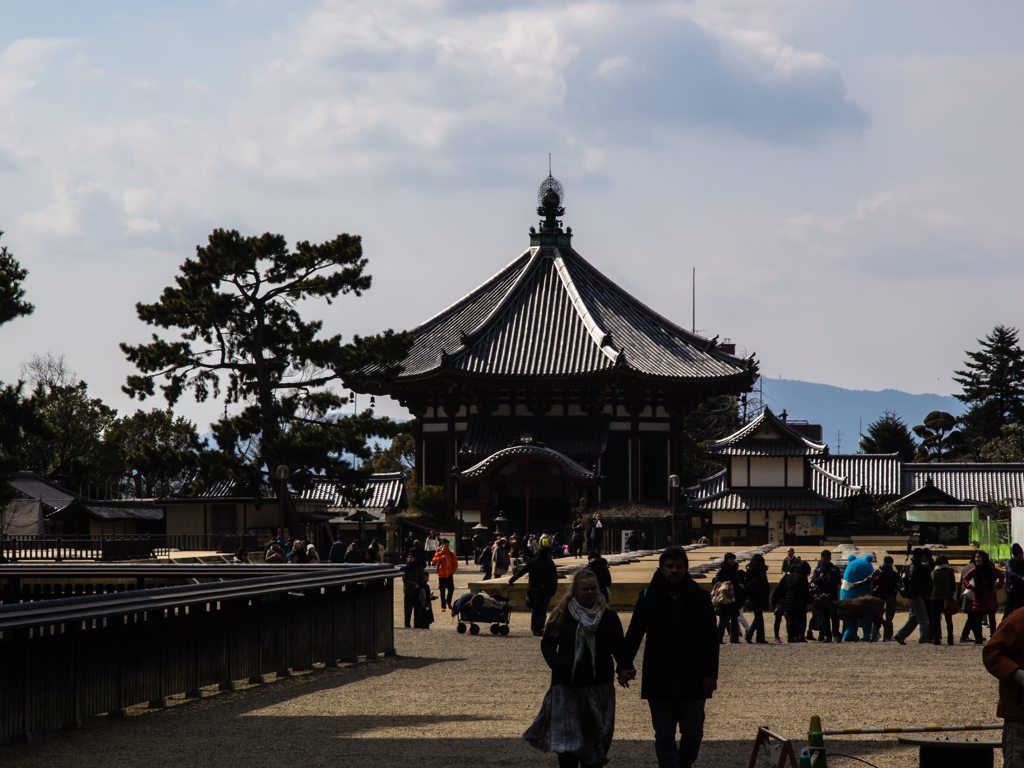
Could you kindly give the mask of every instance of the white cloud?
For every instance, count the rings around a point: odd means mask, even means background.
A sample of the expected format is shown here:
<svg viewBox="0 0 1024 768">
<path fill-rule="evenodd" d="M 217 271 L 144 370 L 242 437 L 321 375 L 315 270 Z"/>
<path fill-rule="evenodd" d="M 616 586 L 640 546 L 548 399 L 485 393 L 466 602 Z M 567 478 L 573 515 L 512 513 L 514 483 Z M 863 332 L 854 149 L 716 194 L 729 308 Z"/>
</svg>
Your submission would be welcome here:
<svg viewBox="0 0 1024 768">
<path fill-rule="evenodd" d="M 21 92 L 35 87 L 39 77 L 49 61 L 51 53 L 74 43 L 74 39 L 60 38 L 24 38 L 15 41 L 7 46 L 0 55 L 0 106 L 8 105 Z"/>
<path fill-rule="evenodd" d="M 934 278 L 986 274 L 1024 274 L 1019 255 L 1024 248 L 1024 228 L 1014 225 L 992 228 L 991 223 L 945 207 L 946 197 L 927 190 L 903 189 L 886 190 L 861 199 L 848 211 L 820 216 L 805 214 L 788 218 L 781 223 L 777 232 L 776 250 L 786 256 L 787 267 L 793 270 L 795 261 L 821 271 L 857 272 L 881 280 L 914 280 L 926 275 Z"/>
<path fill-rule="evenodd" d="M 19 225 L 33 234 L 48 237 L 68 238 L 81 234 L 81 196 L 89 194 L 90 190 L 82 188 L 72 192 L 65 183 L 58 183 L 53 190 L 53 201 L 41 210 L 21 214 L 18 219 Z"/>
</svg>

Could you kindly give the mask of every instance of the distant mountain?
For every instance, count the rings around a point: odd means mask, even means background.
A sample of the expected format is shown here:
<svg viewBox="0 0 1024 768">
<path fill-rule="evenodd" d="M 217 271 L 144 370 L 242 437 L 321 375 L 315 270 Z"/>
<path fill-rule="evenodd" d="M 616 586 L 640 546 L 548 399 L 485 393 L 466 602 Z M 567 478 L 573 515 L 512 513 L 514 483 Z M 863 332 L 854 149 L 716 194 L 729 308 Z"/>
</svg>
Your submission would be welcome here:
<svg viewBox="0 0 1024 768">
<path fill-rule="evenodd" d="M 958 415 L 964 412 L 966 406 L 954 397 L 929 394 L 916 395 L 892 389 L 879 391 L 851 390 L 829 385 L 792 380 L 763 378 L 757 384 L 763 392 L 763 402 L 777 414 L 786 409 L 789 418 L 822 425 L 824 442 L 828 444 L 832 453 L 855 453 L 859 451 L 858 440 L 860 431 L 888 411 L 893 411 L 911 428 L 921 422 L 930 411 L 939 410 Z"/>
</svg>

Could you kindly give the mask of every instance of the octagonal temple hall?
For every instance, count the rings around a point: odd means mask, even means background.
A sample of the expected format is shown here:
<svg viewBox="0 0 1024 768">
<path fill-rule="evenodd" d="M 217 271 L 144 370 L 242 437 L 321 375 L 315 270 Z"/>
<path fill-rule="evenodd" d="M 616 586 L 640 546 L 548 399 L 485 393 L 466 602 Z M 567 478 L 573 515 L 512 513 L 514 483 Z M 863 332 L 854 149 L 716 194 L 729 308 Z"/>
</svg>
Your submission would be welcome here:
<svg viewBox="0 0 1024 768">
<path fill-rule="evenodd" d="M 638 301 L 591 265 L 572 246 L 572 230 L 562 223 L 564 194 L 561 184 L 549 175 L 538 190 L 539 227 L 531 227 L 529 247 L 481 285 L 411 331 L 415 341 L 396 380 L 366 384 L 362 392 L 393 397 L 420 419 L 416 440 L 416 483 L 443 487 L 449 503 L 469 527 L 478 522 L 489 528 L 500 511 L 509 521 L 508 530 L 537 532 L 565 528 L 583 497 L 589 512 L 600 511 L 611 521 L 665 521 L 670 515 L 670 475 L 680 473 L 683 417 L 709 396 L 749 392 L 759 375 L 755 357 L 737 358 L 734 346 L 696 335 Z"/>
</svg>

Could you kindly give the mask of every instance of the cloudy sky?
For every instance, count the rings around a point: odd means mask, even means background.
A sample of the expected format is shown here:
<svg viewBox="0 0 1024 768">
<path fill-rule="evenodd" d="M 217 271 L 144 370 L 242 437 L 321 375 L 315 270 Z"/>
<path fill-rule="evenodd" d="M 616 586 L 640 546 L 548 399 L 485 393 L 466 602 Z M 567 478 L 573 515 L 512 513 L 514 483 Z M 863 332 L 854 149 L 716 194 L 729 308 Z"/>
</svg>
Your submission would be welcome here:
<svg viewBox="0 0 1024 768">
<path fill-rule="evenodd" d="M 318 309 L 330 330 L 347 335 L 414 326 L 482 282 L 524 249 L 550 151 L 580 253 L 641 300 L 685 326 L 691 319 L 691 269 L 697 274 L 696 328 L 758 354 L 763 374 L 862 389 L 951 394 L 951 373 L 995 324 L 1021 325 L 1024 133 L 1024 3 L 848 0 L 693 0 L 689 2 L 496 2 L 444 0 L 303 3 L 268 0 L 152 4 L 95 1 L 3 3 L 0 59 L 0 239 L 31 272 L 26 286 L 37 313 L 0 329 L 0 380 L 12 381 L 32 354 L 62 354 L 93 391 L 124 414 L 138 407 L 118 391 L 130 368 L 117 345 L 147 338 L 133 304 L 153 300 L 215 226 L 319 241 L 343 232 L 362 234 L 375 283 L 370 293 Z M 182 410 L 204 426 L 217 409 L 182 403 Z"/>
</svg>

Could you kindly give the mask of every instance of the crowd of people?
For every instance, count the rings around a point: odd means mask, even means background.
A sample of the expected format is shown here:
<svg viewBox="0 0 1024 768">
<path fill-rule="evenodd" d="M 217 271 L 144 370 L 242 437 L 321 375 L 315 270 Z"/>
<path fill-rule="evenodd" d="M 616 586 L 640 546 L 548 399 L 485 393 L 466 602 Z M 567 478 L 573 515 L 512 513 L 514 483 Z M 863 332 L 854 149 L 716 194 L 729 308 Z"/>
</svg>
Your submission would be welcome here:
<svg viewBox="0 0 1024 768">
<path fill-rule="evenodd" d="M 995 565 L 986 551 L 976 549 L 969 563 L 958 572 L 943 554 L 934 555 L 928 548 L 913 548 L 904 567 L 898 570 L 892 557 L 887 555 L 876 571 L 873 554 L 860 558 L 850 555 L 844 570 L 832 562 L 832 552 L 823 550 L 816 564 L 801 560 L 791 547 L 781 565 L 782 576 L 773 592 L 769 588 L 767 565 L 762 555 L 756 553 L 742 570 L 733 553 L 727 553 L 713 581 L 711 596 L 718 618 L 719 643 L 729 634 L 729 642 L 738 643 L 741 625 L 747 643 L 768 643 L 763 614 L 770 611 L 774 617 L 774 644 L 782 643 L 781 626 L 785 619 L 787 643 L 817 641 L 826 643 L 858 641 L 863 626 L 863 639 L 893 640 L 902 646 L 917 628 L 920 643 L 942 644 L 944 627 L 947 645 L 955 645 L 952 616 L 963 610 L 967 618 L 959 642 L 984 644 L 986 627 L 990 638 L 996 628 L 997 592 L 1006 585 L 1004 617 L 1024 603 L 1024 551 L 1016 543 L 1003 569 Z M 868 595 L 882 599 L 886 603 L 881 627 L 873 626 L 870 620 L 846 622 L 841 632 L 834 604 L 841 599 Z M 893 628 L 898 595 L 910 601 L 909 617 L 898 631 Z"/>
</svg>

